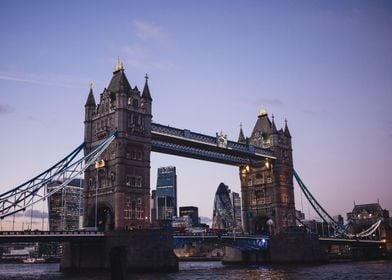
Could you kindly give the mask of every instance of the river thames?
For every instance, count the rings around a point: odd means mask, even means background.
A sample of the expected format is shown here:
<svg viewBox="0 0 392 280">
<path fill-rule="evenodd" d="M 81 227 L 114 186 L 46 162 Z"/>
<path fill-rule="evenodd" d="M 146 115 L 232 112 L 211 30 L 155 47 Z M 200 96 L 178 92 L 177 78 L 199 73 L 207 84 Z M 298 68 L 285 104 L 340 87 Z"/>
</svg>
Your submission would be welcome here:
<svg viewBox="0 0 392 280">
<path fill-rule="evenodd" d="M 230 280 L 283 279 L 345 279 L 370 279 L 374 280 L 379 279 L 392 279 L 392 260 L 380 260 L 376 261 L 356 262 L 343 262 L 318 265 L 255 265 L 225 266 L 218 262 L 180 262 L 180 271 L 177 273 L 141 273 L 135 274 L 129 273 L 126 279 L 133 280 L 176 280 L 180 279 L 199 280 L 221 280 L 225 279 Z M 96 274 L 74 275 L 69 275 L 59 272 L 59 264 L 0 264 L 0 279 L 14 280 L 24 280 L 31 279 L 38 280 L 49 279 L 83 280 L 81 279 L 103 280 L 110 279 L 110 274 Z"/>
</svg>

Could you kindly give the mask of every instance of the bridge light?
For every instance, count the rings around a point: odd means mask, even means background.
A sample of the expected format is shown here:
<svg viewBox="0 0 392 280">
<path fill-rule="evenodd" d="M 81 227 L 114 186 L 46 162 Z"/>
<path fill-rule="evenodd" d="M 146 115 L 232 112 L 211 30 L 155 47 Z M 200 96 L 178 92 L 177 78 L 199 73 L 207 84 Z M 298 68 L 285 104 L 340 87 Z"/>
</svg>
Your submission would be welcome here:
<svg viewBox="0 0 392 280">
<path fill-rule="evenodd" d="M 104 167 L 105 167 L 105 162 L 102 158 L 102 160 L 96 161 L 95 164 L 95 168 L 98 169 Z"/>
<path fill-rule="evenodd" d="M 263 237 L 262 242 L 264 244 L 266 242 L 264 238 Z"/>
<path fill-rule="evenodd" d="M 248 172 L 249 174 L 250 169 L 251 168 L 247 165 L 245 166 L 241 166 L 241 176 L 245 177 Z"/>
<path fill-rule="evenodd" d="M 265 161 L 265 166 L 268 170 L 270 167 L 270 163 L 268 159 Z"/>
</svg>

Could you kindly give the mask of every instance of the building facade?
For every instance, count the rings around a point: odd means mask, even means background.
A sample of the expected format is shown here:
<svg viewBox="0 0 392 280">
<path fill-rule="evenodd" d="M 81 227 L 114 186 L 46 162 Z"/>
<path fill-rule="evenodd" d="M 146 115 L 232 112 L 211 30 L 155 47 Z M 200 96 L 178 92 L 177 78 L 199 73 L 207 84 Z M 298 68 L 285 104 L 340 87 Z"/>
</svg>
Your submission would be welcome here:
<svg viewBox="0 0 392 280">
<path fill-rule="evenodd" d="M 162 167 L 158 168 L 156 190 L 154 194 L 155 203 L 154 208 L 156 212 L 155 216 L 157 220 L 172 220 L 172 218 L 177 216 L 177 182 L 176 167 L 172 166 Z"/>
<path fill-rule="evenodd" d="M 231 198 L 233 213 L 233 222 L 234 222 L 233 226 L 236 231 L 242 231 L 242 218 L 241 201 L 240 194 L 235 192 L 232 192 L 231 194 Z"/>
<path fill-rule="evenodd" d="M 82 225 L 80 224 L 81 218 L 83 214 L 83 179 L 73 179 L 70 183 L 60 190 L 56 192 L 48 198 L 48 212 L 49 230 L 53 231 L 66 230 L 78 230 Z M 60 181 L 53 181 L 48 183 L 46 187 L 48 192 L 53 191 L 63 183 Z"/>
<path fill-rule="evenodd" d="M 211 228 L 213 229 L 228 230 L 232 230 L 234 225 L 233 211 L 233 207 L 230 195 L 230 190 L 228 186 L 223 183 L 220 183 L 216 192 L 214 200 L 212 225 Z"/>
<path fill-rule="evenodd" d="M 369 238 L 376 239 L 387 239 L 390 234 L 389 217 L 389 211 L 382 208 L 380 204 L 378 203 L 362 204 L 358 204 L 354 205 L 352 212 L 347 213 L 347 220 L 351 223 L 352 229 L 352 234 L 357 234 L 366 230 L 370 228 L 374 224 L 380 220 L 382 221 L 379 227 Z"/>
<path fill-rule="evenodd" d="M 179 207 L 179 216 L 182 217 L 188 216 L 191 220 L 192 222 L 192 226 L 198 226 L 200 222 L 199 220 L 198 207 L 192 206 L 182 206 L 184 207 Z"/>
<path fill-rule="evenodd" d="M 275 125 L 273 115 L 271 120 L 265 110 L 261 110 L 250 137 L 246 138 L 241 126 L 238 142 L 272 150 L 275 158 L 266 158 L 260 161 L 254 162 L 249 166 L 241 166 L 240 171 L 241 189 L 244 231 L 253 234 L 262 233 L 260 232 L 276 233 L 284 231 L 288 226 L 295 226 L 295 212 L 293 182 L 293 165 L 291 137 L 286 121 L 284 128 L 278 130 Z"/>
<path fill-rule="evenodd" d="M 85 226 L 96 227 L 101 230 L 114 229 L 127 229 L 144 228 L 149 226 L 150 206 L 150 169 L 152 101 L 148 84 L 148 78 L 146 74 L 144 88 L 141 94 L 137 86 L 132 87 L 126 77 L 122 63 L 117 62 L 112 78 L 107 88 L 100 94 L 99 102 L 97 105 L 91 86 L 85 107 L 85 155 L 89 152 L 106 138 L 114 131 L 118 132 L 116 138 L 101 156 L 99 163 L 86 169 L 85 174 Z"/>
</svg>

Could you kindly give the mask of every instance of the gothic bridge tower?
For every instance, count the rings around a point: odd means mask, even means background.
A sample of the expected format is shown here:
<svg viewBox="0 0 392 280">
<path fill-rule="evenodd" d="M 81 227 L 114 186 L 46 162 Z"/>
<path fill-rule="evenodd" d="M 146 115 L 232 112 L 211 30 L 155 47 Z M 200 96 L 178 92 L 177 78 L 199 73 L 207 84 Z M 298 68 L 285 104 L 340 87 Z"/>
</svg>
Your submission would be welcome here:
<svg viewBox="0 0 392 280">
<path fill-rule="evenodd" d="M 85 107 L 85 153 L 89 152 L 100 143 L 113 131 L 118 131 L 118 136 L 101 156 L 99 161 L 85 171 L 85 182 L 84 195 L 85 199 L 84 216 L 84 225 L 90 227 L 96 226 L 100 230 L 142 228 L 147 227 L 149 223 L 150 201 L 150 168 L 152 105 L 152 100 L 149 89 L 147 74 L 142 94 L 136 86 L 132 88 L 124 72 L 123 64 L 118 61 L 109 84 L 100 95 L 99 103 L 96 104 L 91 86 Z"/>
<path fill-rule="evenodd" d="M 273 116 L 271 121 L 266 111 L 261 110 L 250 138 L 245 137 L 241 126 L 238 142 L 272 150 L 276 159 L 272 160 L 267 158 L 261 161 L 254 162 L 249 166 L 240 167 L 240 173 L 243 213 L 243 220 L 244 230 L 252 234 L 259 233 L 265 234 L 282 232 L 286 227 L 295 225 L 295 212 L 293 182 L 293 165 L 291 137 L 286 120 L 284 129 L 277 130 L 275 125 Z"/>
</svg>

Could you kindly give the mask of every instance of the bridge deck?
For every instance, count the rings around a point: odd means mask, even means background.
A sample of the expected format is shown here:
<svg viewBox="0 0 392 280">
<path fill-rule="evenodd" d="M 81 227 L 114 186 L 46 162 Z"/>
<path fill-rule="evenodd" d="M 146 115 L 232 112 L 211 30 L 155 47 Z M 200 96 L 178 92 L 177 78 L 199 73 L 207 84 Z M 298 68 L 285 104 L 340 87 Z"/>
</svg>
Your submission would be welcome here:
<svg viewBox="0 0 392 280">
<path fill-rule="evenodd" d="M 76 241 L 93 241 L 105 238 L 104 237 L 104 233 L 95 231 L 0 231 L 0 243 L 26 242 L 53 242 Z"/>
<path fill-rule="evenodd" d="M 196 133 L 186 129 L 180 129 L 155 123 L 153 123 L 151 129 L 152 147 L 152 151 L 188 157 L 237 166 L 249 164 L 251 160 L 261 160 L 267 158 L 275 159 L 272 151 L 270 150 L 243 144 L 232 141 L 226 141 L 220 144 L 217 137 Z"/>
</svg>

